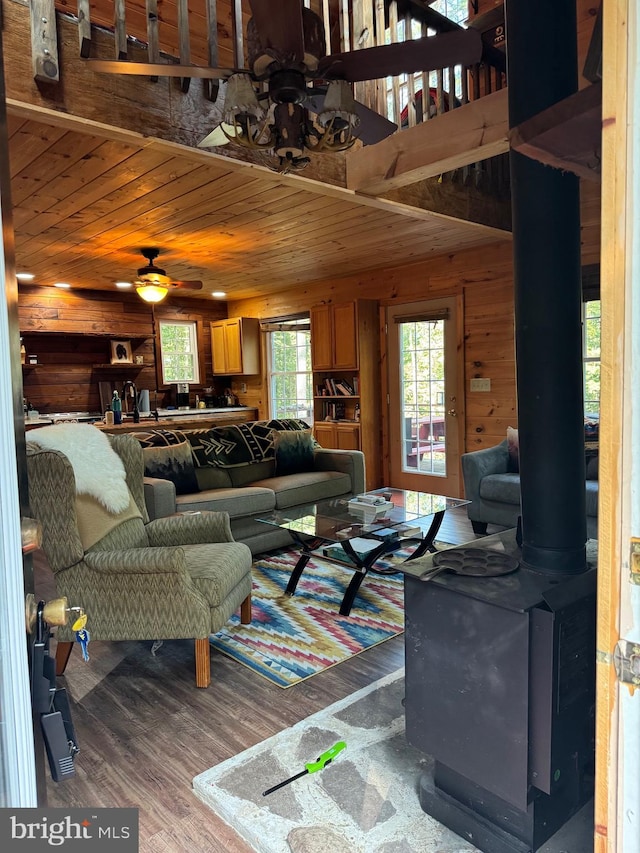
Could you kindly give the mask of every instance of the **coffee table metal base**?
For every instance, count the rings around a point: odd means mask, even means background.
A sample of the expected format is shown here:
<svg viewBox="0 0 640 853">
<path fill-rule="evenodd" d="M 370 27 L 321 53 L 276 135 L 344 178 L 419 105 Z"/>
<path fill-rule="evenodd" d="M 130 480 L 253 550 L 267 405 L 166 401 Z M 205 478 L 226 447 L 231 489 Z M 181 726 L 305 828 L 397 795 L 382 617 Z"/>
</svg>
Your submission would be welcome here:
<svg viewBox="0 0 640 853">
<path fill-rule="evenodd" d="M 380 542 L 379 547 L 373 549 L 363 558 L 354 550 L 349 540 L 345 539 L 340 544 L 354 563 L 354 567 L 339 562 L 344 568 L 352 569 L 354 573 L 345 591 L 339 611 L 340 615 L 348 617 L 362 582 L 369 571 L 376 572 L 374 564 L 382 556 L 396 550 L 391 545 L 399 545 L 400 541 L 409 542 L 412 536 L 402 540 L 394 540 L 390 542 Z M 295 543 L 301 548 L 301 554 L 293 570 L 285 591 L 286 595 L 292 596 L 303 573 L 315 550 L 328 541 L 319 537 L 303 538 L 304 534 L 290 529 L 289 532 Z M 434 542 L 442 522 L 445 510 L 434 512 L 433 520 L 425 536 L 419 540 L 418 547 L 402 562 L 406 562 L 422 557 L 428 550 L 431 554 L 437 551 Z M 385 568 L 380 574 L 395 573 Z M 331 562 L 331 558 L 324 558 Z"/>
</svg>

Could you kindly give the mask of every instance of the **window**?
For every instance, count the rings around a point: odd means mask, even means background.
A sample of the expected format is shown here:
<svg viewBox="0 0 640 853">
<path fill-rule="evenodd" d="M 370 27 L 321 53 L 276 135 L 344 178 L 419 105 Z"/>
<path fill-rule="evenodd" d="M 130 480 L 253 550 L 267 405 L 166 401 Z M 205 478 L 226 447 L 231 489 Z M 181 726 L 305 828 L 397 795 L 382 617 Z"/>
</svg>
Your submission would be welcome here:
<svg viewBox="0 0 640 853">
<path fill-rule="evenodd" d="M 159 334 L 161 361 L 162 379 L 163 384 L 181 382 L 196 384 L 200 383 L 198 348 L 197 323 L 189 321 L 161 321 L 159 323 Z"/>
<path fill-rule="evenodd" d="M 270 416 L 274 418 L 301 418 L 312 424 L 313 412 L 310 333 L 309 317 L 305 316 L 271 321 L 262 324 L 262 328 L 268 335 L 270 399 Z"/>
<path fill-rule="evenodd" d="M 601 318 L 600 299 L 583 302 L 583 368 L 584 390 L 584 409 L 586 418 L 599 418 L 600 398 L 600 348 Z"/>
</svg>

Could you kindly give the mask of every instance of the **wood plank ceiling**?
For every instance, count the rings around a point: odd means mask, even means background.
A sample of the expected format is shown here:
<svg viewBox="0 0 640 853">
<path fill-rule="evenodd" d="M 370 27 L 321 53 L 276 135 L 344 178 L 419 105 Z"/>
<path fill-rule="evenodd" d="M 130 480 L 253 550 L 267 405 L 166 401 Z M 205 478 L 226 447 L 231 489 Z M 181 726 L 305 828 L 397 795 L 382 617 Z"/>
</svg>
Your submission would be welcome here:
<svg viewBox="0 0 640 853">
<path fill-rule="evenodd" d="M 194 297 L 223 289 L 230 299 L 248 298 L 336 277 L 415 261 L 509 238 L 504 232 L 384 200 L 359 196 L 342 188 L 323 185 L 295 176 L 284 176 L 223 157 L 204 156 L 202 152 L 134 134 L 109 139 L 76 126 L 37 120 L 38 113 L 10 109 L 8 124 L 17 270 L 33 273 L 37 284 L 48 285 L 63 281 L 74 287 L 114 291 L 116 281 L 133 281 L 137 268 L 146 263 L 138 251 L 145 245 L 161 248 L 159 263 L 173 279 L 202 279 L 206 287 Z M 107 14 L 106 0 L 92 1 L 92 22 Z M 158 3 L 162 15 L 168 16 L 175 3 Z M 228 42 L 230 19 L 219 22 Z M 221 37 L 221 65 L 225 61 Z"/>
</svg>

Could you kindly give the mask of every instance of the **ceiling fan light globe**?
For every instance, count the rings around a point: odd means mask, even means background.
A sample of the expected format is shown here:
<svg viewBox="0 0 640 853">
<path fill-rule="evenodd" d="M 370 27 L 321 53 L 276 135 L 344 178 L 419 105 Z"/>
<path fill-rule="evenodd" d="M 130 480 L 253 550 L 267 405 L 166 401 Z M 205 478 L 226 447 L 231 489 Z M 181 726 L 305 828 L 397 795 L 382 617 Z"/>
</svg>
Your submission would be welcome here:
<svg viewBox="0 0 640 853">
<path fill-rule="evenodd" d="M 248 74 L 239 73 L 231 76 L 227 82 L 226 92 L 223 113 L 224 121 L 232 125 L 238 122 L 241 126 L 243 122 L 256 122 L 264 117 L 264 110 L 258 101 L 251 78 Z"/>
<path fill-rule="evenodd" d="M 360 123 L 355 101 L 349 82 L 342 80 L 335 80 L 330 82 L 325 97 L 322 110 L 318 115 L 318 121 L 321 126 L 326 127 L 333 122 L 337 128 L 336 119 L 342 123 L 342 128 L 348 126 L 356 129 Z"/>
<path fill-rule="evenodd" d="M 140 283 L 136 285 L 136 291 L 142 300 L 149 303 L 159 303 L 165 298 L 168 292 L 168 287 L 149 283 Z"/>
</svg>

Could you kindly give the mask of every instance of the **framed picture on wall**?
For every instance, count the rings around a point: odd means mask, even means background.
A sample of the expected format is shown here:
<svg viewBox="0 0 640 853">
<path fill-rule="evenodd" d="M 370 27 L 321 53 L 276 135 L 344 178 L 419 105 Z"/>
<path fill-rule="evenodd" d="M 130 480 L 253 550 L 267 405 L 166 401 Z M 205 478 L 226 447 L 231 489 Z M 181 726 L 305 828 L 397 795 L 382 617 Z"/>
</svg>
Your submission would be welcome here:
<svg viewBox="0 0 640 853">
<path fill-rule="evenodd" d="M 128 340 L 111 340 L 111 364 L 133 364 L 131 342 Z"/>
</svg>

